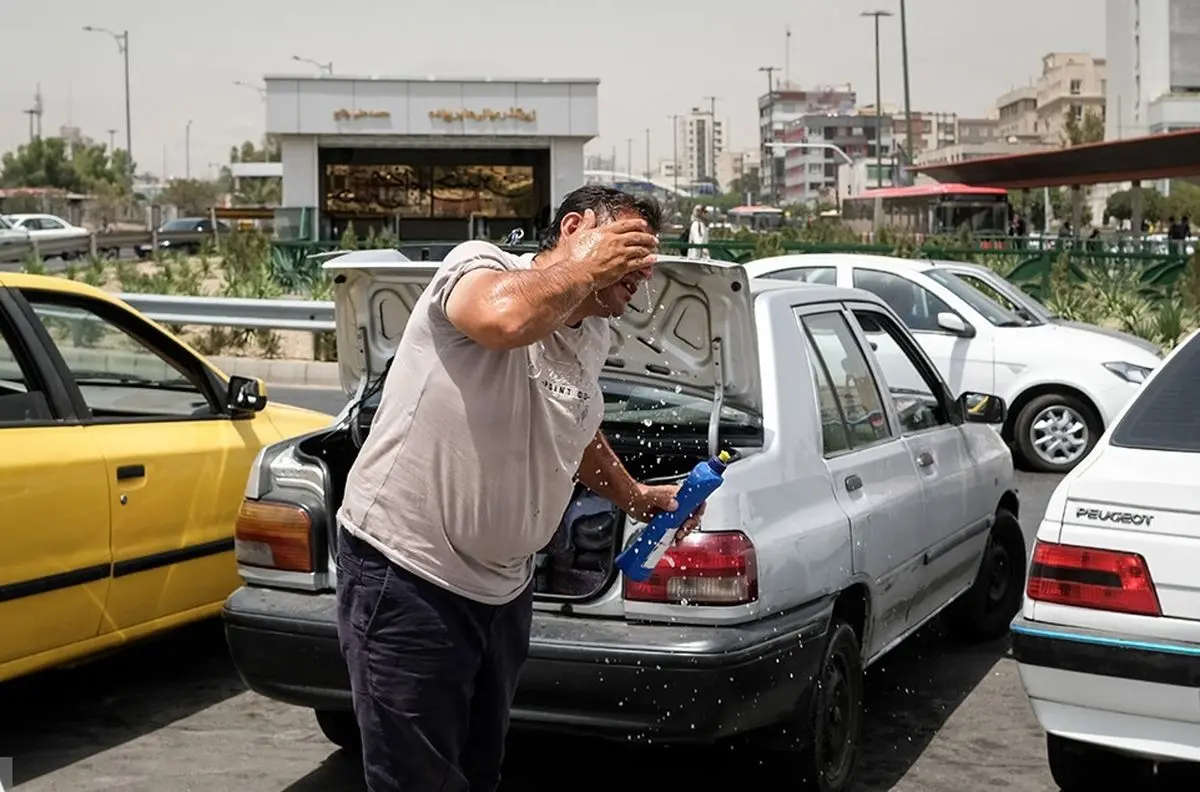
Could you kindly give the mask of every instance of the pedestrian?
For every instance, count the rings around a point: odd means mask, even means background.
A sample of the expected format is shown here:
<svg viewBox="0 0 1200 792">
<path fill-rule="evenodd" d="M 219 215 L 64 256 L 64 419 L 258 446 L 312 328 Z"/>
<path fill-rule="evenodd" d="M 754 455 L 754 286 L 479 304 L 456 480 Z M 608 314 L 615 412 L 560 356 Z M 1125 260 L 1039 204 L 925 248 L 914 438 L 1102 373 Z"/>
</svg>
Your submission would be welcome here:
<svg viewBox="0 0 1200 792">
<path fill-rule="evenodd" d="M 632 479 L 599 431 L 604 403 L 598 380 L 610 348 L 608 319 L 621 315 L 654 266 L 662 217 L 654 200 L 591 184 L 566 195 L 536 254 L 511 255 L 480 239 L 453 248 L 413 308 L 385 382 L 372 428 L 351 470 L 338 516 L 337 589 L 339 641 L 349 670 L 355 715 L 361 732 L 364 773 L 368 792 L 494 792 L 498 786 L 513 693 L 528 652 L 531 626 L 533 556 L 551 540 L 577 481 L 639 520 L 675 507 L 676 486 L 647 486 Z M 699 513 L 685 523 L 679 535 L 696 527 Z"/>
<path fill-rule="evenodd" d="M 690 246 L 687 253 L 688 259 L 705 259 L 709 258 L 709 250 L 705 247 L 709 241 L 709 227 L 707 221 L 707 208 L 702 205 L 696 205 L 693 210 L 688 236 L 688 242 Z"/>
</svg>

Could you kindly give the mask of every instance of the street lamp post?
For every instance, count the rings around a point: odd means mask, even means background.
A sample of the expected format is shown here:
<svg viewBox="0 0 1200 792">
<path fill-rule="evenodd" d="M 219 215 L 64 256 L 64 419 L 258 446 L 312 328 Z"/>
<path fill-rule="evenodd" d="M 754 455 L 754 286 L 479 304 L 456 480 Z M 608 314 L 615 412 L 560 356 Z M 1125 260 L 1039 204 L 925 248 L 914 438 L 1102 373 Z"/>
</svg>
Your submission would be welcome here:
<svg viewBox="0 0 1200 792">
<path fill-rule="evenodd" d="M 185 178 L 190 180 L 190 130 L 193 122 L 189 119 L 185 128 Z"/>
<path fill-rule="evenodd" d="M 324 63 L 311 59 L 295 55 L 293 55 L 292 59 L 298 62 L 307 63 L 315 66 L 323 72 L 331 76 L 333 75 L 333 66 L 332 62 Z"/>
<path fill-rule="evenodd" d="M 103 28 L 85 25 L 82 29 L 86 32 L 95 32 L 107 34 L 116 41 L 120 52 L 124 58 L 124 79 L 125 101 L 126 131 L 126 152 L 128 163 L 130 184 L 132 188 L 135 168 L 132 152 L 130 84 L 129 49 L 129 37 L 127 29 L 119 34 L 113 31 Z"/>
<path fill-rule="evenodd" d="M 710 96 L 703 97 L 710 102 L 709 153 L 709 172 L 707 175 L 716 183 L 715 142 L 715 127 L 716 123 L 715 110 L 716 103 L 720 97 Z"/>
<path fill-rule="evenodd" d="M 768 80 L 768 88 L 767 149 L 764 153 L 771 155 L 764 158 L 763 168 L 770 167 L 771 185 L 771 195 L 772 205 L 778 205 L 778 190 L 777 177 L 773 153 L 769 150 L 774 141 L 774 88 L 773 73 L 779 70 L 778 67 L 759 67 L 759 72 L 765 72 Z"/>
<path fill-rule="evenodd" d="M 913 136 L 913 123 L 911 107 L 908 48 L 906 18 L 906 0 L 899 0 L 901 36 L 902 52 L 902 65 L 905 114 L 906 154 L 905 159 L 907 165 L 912 165 L 915 150 Z"/>
<path fill-rule="evenodd" d="M 651 178 L 651 160 L 650 149 L 651 129 L 647 127 L 646 131 L 646 143 L 645 156 L 646 172 L 645 177 L 648 182 Z"/>
<path fill-rule="evenodd" d="M 265 89 L 253 84 L 243 81 L 234 81 L 233 84 L 235 85 L 252 89 L 258 93 L 262 101 L 266 102 L 267 94 Z"/>
<path fill-rule="evenodd" d="M 679 114 L 673 114 L 668 117 L 672 120 L 672 136 L 673 144 L 672 151 L 673 155 L 672 160 L 673 188 L 675 192 L 675 199 L 678 200 L 678 174 L 679 170 L 678 149 L 678 124 Z"/>
<path fill-rule="evenodd" d="M 631 181 L 633 178 L 632 160 L 633 142 L 633 138 L 627 138 L 627 176 Z"/>
<path fill-rule="evenodd" d="M 882 132 L 881 79 L 880 44 L 880 18 L 892 16 L 891 12 L 882 10 L 862 12 L 861 17 L 874 17 L 876 97 L 875 107 L 876 113 L 876 131 L 875 136 L 877 175 L 877 187 L 883 188 L 882 161 Z"/>
</svg>

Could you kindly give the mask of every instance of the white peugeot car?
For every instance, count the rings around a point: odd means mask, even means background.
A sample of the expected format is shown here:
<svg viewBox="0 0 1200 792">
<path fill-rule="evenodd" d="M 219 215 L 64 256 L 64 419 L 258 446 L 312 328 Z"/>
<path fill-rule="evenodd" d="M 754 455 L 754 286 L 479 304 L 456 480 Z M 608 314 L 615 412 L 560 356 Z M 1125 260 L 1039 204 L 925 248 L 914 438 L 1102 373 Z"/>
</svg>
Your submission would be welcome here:
<svg viewBox="0 0 1200 792">
<path fill-rule="evenodd" d="M 927 261 L 857 254 L 801 254 L 767 258 L 744 265 L 750 276 L 859 288 L 876 294 L 898 313 L 941 372 L 955 395 L 969 391 L 996 393 L 1010 406 L 1009 417 L 1000 429 L 1018 459 L 1034 470 L 1063 474 L 1078 465 L 1161 359 L 1143 346 L 1102 333 L 1056 324 L 1029 324 L 953 274 Z M 870 336 L 881 360 L 900 354 L 900 350 L 879 333 Z"/>
<path fill-rule="evenodd" d="M 1139 789 L 1161 763 L 1200 763 L 1200 400 L 1200 333 L 1195 333 L 1166 357 L 1084 463 L 1061 481 L 1050 500 L 1037 533 L 1022 614 L 1012 624 L 1013 653 L 1037 719 L 1047 733 L 1050 770 L 1063 791 Z"/>
</svg>

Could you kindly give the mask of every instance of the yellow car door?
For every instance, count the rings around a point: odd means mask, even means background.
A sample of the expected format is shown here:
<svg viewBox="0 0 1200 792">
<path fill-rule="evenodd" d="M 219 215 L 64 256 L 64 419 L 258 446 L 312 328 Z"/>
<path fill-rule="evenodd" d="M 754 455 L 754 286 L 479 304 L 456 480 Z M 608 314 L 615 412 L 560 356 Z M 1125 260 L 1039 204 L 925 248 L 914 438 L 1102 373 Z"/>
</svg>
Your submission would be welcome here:
<svg viewBox="0 0 1200 792">
<path fill-rule="evenodd" d="M 103 456 L 110 495 L 107 506 L 111 516 L 112 578 L 101 633 L 120 632 L 130 637 L 217 613 L 225 597 L 240 584 L 234 559 L 232 531 L 250 465 L 259 448 L 279 437 L 264 415 L 235 420 L 224 407 L 221 380 L 187 347 L 127 307 L 92 295 L 22 288 L 31 314 L 37 319 L 80 413 L 86 416 L 83 432 Z"/>
<path fill-rule="evenodd" d="M 0 637 L 0 682 L 54 664 L 86 652 L 88 642 L 97 637 L 110 580 L 108 485 L 103 458 L 80 425 L 70 425 L 72 407 L 27 322 L 14 308 L 12 298 L 0 287 Z"/>
</svg>

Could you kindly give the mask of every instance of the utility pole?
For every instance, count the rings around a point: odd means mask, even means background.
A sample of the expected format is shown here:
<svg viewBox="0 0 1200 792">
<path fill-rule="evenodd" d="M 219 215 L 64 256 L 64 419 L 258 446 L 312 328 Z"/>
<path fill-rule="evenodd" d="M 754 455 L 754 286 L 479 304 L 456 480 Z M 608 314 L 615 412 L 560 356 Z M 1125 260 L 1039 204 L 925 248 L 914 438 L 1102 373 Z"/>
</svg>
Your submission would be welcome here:
<svg viewBox="0 0 1200 792">
<path fill-rule="evenodd" d="M 875 104 L 876 120 L 875 140 L 877 172 L 877 188 L 883 188 L 882 161 L 882 135 L 881 78 L 880 45 L 880 18 L 892 16 L 891 12 L 880 10 L 862 12 L 861 17 L 874 17 L 875 51 L 876 100 Z"/>
<path fill-rule="evenodd" d="M 902 64 L 904 99 L 905 106 L 906 164 L 912 166 L 915 149 L 913 134 L 913 122 L 911 106 L 908 47 L 906 19 L 906 0 L 899 0 L 902 52 Z"/>
<path fill-rule="evenodd" d="M 126 151 L 127 165 L 129 169 L 128 176 L 131 189 L 135 174 L 135 166 L 132 151 L 131 120 L 129 47 L 129 35 L 127 29 L 119 34 L 107 29 L 91 26 L 86 26 L 82 29 L 86 32 L 95 32 L 107 34 L 115 40 L 124 59 L 125 117 L 126 115 Z"/>
<path fill-rule="evenodd" d="M 42 129 L 43 105 L 41 88 L 39 83 L 35 92 L 34 103 L 33 107 L 23 112 L 29 116 L 29 138 L 31 142 L 42 137 Z"/>
<path fill-rule="evenodd" d="M 762 169 L 770 168 L 771 197 L 772 205 L 776 205 L 778 201 L 778 188 L 774 158 L 774 152 L 770 145 L 774 140 L 774 85 L 773 74 L 779 67 L 759 67 L 759 71 L 766 73 L 768 81 L 768 99 L 767 140 L 762 153 Z"/>
<path fill-rule="evenodd" d="M 675 191 L 675 200 L 678 200 L 678 187 L 679 171 L 678 148 L 678 124 L 679 114 L 673 114 L 668 117 L 672 120 L 672 139 L 673 143 L 672 152 L 672 161 L 673 187 Z"/>
<path fill-rule="evenodd" d="M 646 137 L 645 161 L 646 165 L 646 179 L 648 182 L 651 178 L 651 161 L 650 148 L 651 128 L 645 129 Z"/>
<path fill-rule="evenodd" d="M 709 117 L 710 115 L 709 140 L 709 160 L 708 177 L 715 183 L 716 179 L 715 146 L 715 134 L 716 126 L 715 107 L 719 97 L 711 96 L 707 96 L 703 98 L 710 103 Z"/>
</svg>

